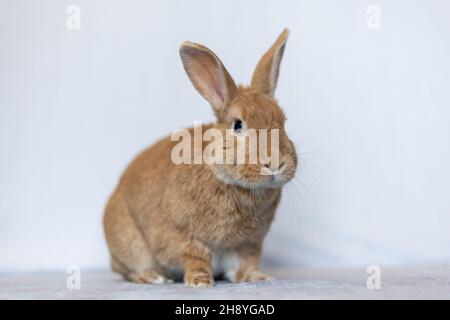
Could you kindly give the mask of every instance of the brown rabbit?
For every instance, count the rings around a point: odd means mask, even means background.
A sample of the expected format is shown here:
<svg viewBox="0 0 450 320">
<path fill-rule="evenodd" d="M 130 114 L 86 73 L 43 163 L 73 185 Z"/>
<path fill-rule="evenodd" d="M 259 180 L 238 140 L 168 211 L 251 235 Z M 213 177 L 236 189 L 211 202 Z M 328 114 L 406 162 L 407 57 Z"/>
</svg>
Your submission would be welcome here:
<svg viewBox="0 0 450 320">
<path fill-rule="evenodd" d="M 280 64 L 288 35 L 286 28 L 259 62 L 254 73 L 250 87 L 237 86 L 217 56 L 203 45 L 186 42 L 181 45 L 180 54 L 185 70 L 196 89 L 211 104 L 218 121 L 203 128 L 241 131 L 247 128 L 279 130 L 279 163 L 274 168 L 271 163 L 241 164 L 234 162 L 230 164 L 175 164 L 170 157 L 175 144 L 170 137 L 164 138 L 140 154 L 127 168 L 105 209 L 104 226 L 107 243 L 110 249 L 112 269 L 131 281 L 142 283 L 169 283 L 171 278 L 183 275 L 185 284 L 191 286 L 213 286 L 215 276 L 222 275 L 231 281 L 242 282 L 266 280 L 271 278 L 259 270 L 259 264 L 263 240 L 268 231 L 280 199 L 282 186 L 293 178 L 298 163 L 294 146 L 284 131 L 285 116 L 274 98 Z M 261 170 L 265 167 L 271 174 L 262 175 Z"/>
</svg>

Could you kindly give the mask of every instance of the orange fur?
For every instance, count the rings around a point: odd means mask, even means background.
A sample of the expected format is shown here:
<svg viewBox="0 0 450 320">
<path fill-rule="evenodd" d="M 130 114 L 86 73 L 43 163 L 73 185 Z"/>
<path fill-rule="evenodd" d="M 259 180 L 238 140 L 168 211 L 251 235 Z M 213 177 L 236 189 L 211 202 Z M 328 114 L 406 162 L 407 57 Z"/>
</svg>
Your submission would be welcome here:
<svg viewBox="0 0 450 320">
<path fill-rule="evenodd" d="M 259 175 L 262 164 L 187 164 L 175 165 L 171 160 L 171 151 L 175 143 L 167 136 L 140 154 L 127 168 L 105 209 L 104 226 L 107 243 L 111 253 L 112 269 L 132 282 L 161 283 L 178 274 L 184 274 L 185 284 L 192 286 L 210 286 L 214 284 L 214 275 L 220 272 L 236 282 L 265 280 L 271 278 L 258 270 L 263 240 L 268 231 L 280 199 L 282 185 L 294 177 L 297 164 L 296 150 L 284 131 L 285 116 L 273 97 L 273 90 L 276 85 L 279 65 L 287 37 L 286 29 L 258 64 L 250 87 L 236 86 L 220 60 L 207 47 L 185 42 L 180 50 L 184 66 L 195 87 L 211 104 L 217 116 L 217 122 L 204 128 L 216 128 L 223 131 L 231 127 L 236 119 L 242 119 L 248 128 L 280 129 L 280 163 L 285 163 L 281 184 L 271 185 L 270 176 Z M 222 262 L 233 257 L 238 258 L 236 267 L 220 267 Z M 212 267 L 216 260 L 220 260 L 219 267 Z"/>
</svg>

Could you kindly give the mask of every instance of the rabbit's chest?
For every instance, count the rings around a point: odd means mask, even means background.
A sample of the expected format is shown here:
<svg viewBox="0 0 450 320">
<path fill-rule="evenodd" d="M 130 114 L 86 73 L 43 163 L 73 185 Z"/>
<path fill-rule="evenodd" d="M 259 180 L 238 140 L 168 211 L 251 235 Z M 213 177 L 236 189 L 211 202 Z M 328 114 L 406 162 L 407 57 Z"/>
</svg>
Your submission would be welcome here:
<svg viewBox="0 0 450 320">
<path fill-rule="evenodd" d="M 211 212 L 208 216 L 207 223 L 203 225 L 203 238 L 212 245 L 219 248 L 230 248 L 239 246 L 243 243 L 255 238 L 260 237 L 265 234 L 272 220 L 274 212 L 273 203 L 267 201 L 260 204 L 235 202 L 226 207 L 221 207 L 211 208 Z"/>
</svg>

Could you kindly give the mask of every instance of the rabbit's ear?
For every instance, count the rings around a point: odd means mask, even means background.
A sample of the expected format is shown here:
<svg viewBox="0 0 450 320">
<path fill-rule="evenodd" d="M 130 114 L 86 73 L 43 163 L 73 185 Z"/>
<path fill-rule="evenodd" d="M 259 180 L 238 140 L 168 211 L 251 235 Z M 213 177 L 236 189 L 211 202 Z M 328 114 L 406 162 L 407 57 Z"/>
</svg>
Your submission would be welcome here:
<svg viewBox="0 0 450 320">
<path fill-rule="evenodd" d="M 276 88 L 279 72 L 280 65 L 288 36 L 289 32 L 289 29 L 284 29 L 270 49 L 266 52 L 257 65 L 254 72 L 251 83 L 251 86 L 261 93 L 262 93 L 271 97 L 274 97 L 274 93 Z"/>
<path fill-rule="evenodd" d="M 236 85 L 226 69 L 218 57 L 210 50 L 204 46 L 189 42 L 184 42 L 180 48 L 180 55 L 185 69 L 192 83 L 197 90 L 212 106 L 216 114 L 220 113 L 228 102 L 230 102 L 236 91 Z"/>
</svg>

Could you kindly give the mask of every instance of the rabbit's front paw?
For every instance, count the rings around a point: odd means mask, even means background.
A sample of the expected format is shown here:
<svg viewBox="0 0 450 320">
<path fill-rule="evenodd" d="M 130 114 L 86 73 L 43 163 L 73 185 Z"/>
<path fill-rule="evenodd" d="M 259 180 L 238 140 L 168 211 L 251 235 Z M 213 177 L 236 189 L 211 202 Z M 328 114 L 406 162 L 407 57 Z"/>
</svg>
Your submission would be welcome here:
<svg viewBox="0 0 450 320">
<path fill-rule="evenodd" d="M 255 282 L 262 281 L 270 280 L 274 279 L 270 276 L 258 270 L 253 270 L 251 271 L 247 271 L 239 272 L 236 276 L 236 282 Z"/>
<path fill-rule="evenodd" d="M 186 273 L 184 280 L 186 286 L 193 287 L 210 287 L 214 286 L 214 280 L 211 274 L 207 272 L 189 272 L 191 273 Z"/>
</svg>

